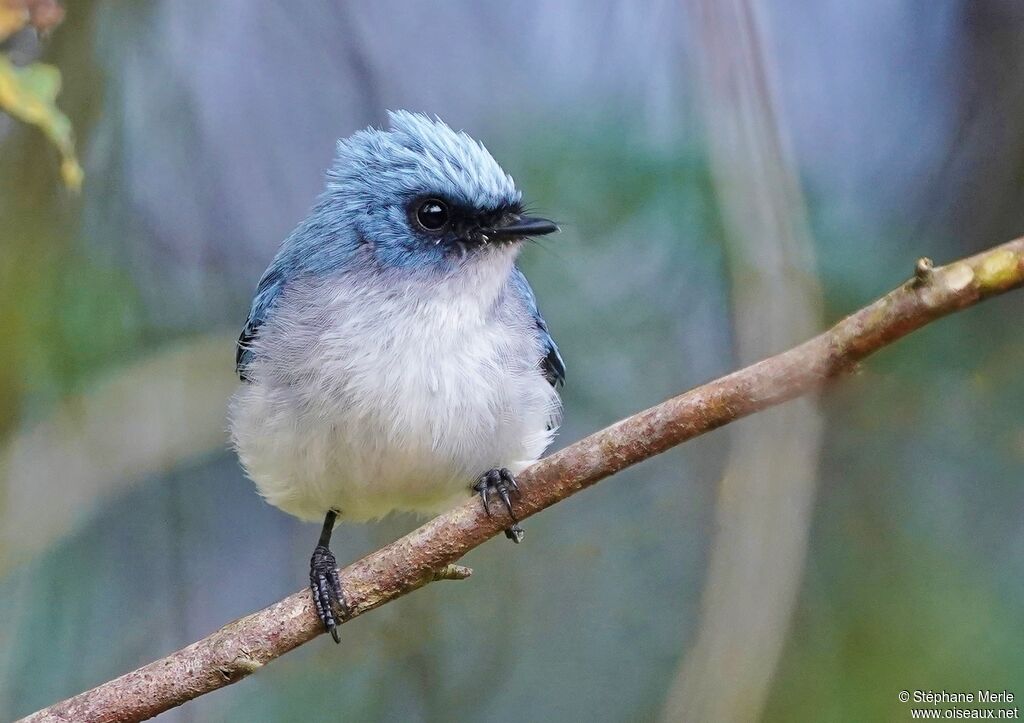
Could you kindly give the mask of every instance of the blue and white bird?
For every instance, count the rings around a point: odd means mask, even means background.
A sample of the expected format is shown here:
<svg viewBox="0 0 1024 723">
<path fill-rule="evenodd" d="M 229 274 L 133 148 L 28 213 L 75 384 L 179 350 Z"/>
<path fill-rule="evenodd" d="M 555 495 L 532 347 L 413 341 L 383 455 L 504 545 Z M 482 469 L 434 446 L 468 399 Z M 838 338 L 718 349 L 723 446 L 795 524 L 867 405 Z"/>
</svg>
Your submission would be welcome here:
<svg viewBox="0 0 1024 723">
<path fill-rule="evenodd" d="M 312 212 L 283 243 L 259 283 L 237 350 L 237 371 L 243 382 L 230 404 L 231 437 L 243 466 L 266 501 L 304 520 L 325 521 L 310 563 L 310 583 L 317 611 L 327 631 L 338 641 L 335 607 L 345 608 L 330 540 L 336 519 L 366 521 L 397 511 L 437 513 L 476 490 L 490 513 L 489 496 L 498 495 L 511 519 L 505 535 L 517 542 L 521 539 L 511 500 L 518 491 L 514 475 L 539 458 L 551 441 L 561 417 L 557 386 L 564 382 L 565 366 L 516 259 L 526 239 L 559 230 L 553 222 L 525 215 L 519 189 L 480 143 L 423 114 L 391 112 L 389 130 L 365 129 L 338 143 L 337 157 Z"/>
</svg>

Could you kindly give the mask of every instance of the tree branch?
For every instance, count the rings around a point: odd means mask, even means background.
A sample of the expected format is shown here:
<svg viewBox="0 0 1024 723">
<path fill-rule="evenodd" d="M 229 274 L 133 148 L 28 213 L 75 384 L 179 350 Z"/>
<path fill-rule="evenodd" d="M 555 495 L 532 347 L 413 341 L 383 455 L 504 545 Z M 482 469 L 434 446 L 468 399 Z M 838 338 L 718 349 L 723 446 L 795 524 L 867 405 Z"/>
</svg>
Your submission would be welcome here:
<svg viewBox="0 0 1024 723">
<path fill-rule="evenodd" d="M 1024 284 L 1024 241 L 1023 237 L 944 267 L 933 268 L 930 260 L 919 261 L 913 278 L 877 301 L 840 321 L 833 328 L 794 348 L 696 388 L 610 426 L 539 461 L 518 477 L 523 494 L 516 507 L 521 518 L 528 517 L 619 471 L 699 435 L 766 408 L 820 388 L 823 383 L 854 368 L 863 358 L 938 318 Z M 23 721 L 142 721 L 194 698 L 240 680 L 267 663 L 324 632 L 305 589 L 265 609 L 231 623 L 203 639 L 160 660 L 31 715 Z M 502 514 L 489 519 L 476 498 L 468 501 L 342 570 L 342 583 L 353 618 L 435 580 L 466 578 L 469 570 L 452 564 L 472 549 L 502 531 L 508 522 Z"/>
</svg>

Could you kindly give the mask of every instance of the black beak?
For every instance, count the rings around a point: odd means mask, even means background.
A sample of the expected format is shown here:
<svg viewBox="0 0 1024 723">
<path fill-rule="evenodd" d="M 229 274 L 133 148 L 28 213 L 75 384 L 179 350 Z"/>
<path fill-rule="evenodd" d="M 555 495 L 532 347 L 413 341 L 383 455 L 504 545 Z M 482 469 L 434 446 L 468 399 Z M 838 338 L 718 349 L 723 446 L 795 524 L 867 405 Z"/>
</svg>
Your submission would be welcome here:
<svg viewBox="0 0 1024 723">
<path fill-rule="evenodd" d="M 559 227 L 552 221 L 537 217 L 521 216 L 512 221 L 493 228 L 482 228 L 481 233 L 492 239 L 507 239 L 531 237 L 550 234 L 559 231 Z"/>
</svg>

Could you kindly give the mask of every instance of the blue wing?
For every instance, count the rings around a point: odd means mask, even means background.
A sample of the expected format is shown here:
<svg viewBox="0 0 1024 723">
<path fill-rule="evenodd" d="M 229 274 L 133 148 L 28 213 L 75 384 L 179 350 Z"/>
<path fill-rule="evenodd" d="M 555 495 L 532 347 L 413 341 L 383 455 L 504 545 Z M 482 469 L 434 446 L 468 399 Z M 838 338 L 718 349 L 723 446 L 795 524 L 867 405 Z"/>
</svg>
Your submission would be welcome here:
<svg viewBox="0 0 1024 723">
<path fill-rule="evenodd" d="M 512 288 L 524 302 L 536 325 L 544 356 L 540 360 L 541 369 L 546 379 L 554 388 L 564 384 L 566 372 L 564 362 L 544 320 L 540 314 L 534 293 L 525 276 L 518 267 L 514 267 L 512 272 L 511 281 Z"/>
<path fill-rule="evenodd" d="M 284 275 L 279 266 L 275 263 L 266 271 L 260 281 L 245 325 L 238 339 L 236 351 L 236 372 L 242 381 L 250 381 L 246 371 L 253 358 L 253 352 L 250 345 L 284 287 Z"/>
</svg>

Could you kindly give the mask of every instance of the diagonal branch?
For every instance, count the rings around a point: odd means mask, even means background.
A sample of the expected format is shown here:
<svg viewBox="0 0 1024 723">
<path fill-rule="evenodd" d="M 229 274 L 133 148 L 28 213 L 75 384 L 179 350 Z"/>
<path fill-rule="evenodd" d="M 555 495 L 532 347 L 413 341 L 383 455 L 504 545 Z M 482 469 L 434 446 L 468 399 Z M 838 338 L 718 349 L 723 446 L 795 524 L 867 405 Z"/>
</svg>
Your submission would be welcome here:
<svg viewBox="0 0 1024 723">
<path fill-rule="evenodd" d="M 798 346 L 699 387 L 632 416 L 571 445 L 534 464 L 519 477 L 522 493 L 517 510 L 524 519 L 619 471 L 699 435 L 766 408 L 819 389 L 823 383 L 854 368 L 865 357 L 934 320 L 1024 284 L 1024 242 L 1024 237 L 937 269 L 926 259 L 919 260 L 913 278 L 872 304 L 843 319 L 827 331 Z M 29 721 L 142 721 L 199 696 L 235 682 L 323 632 L 307 591 L 300 591 L 267 608 L 229 624 L 205 638 L 173 654 L 25 718 Z M 470 571 L 452 564 L 471 550 L 503 530 L 508 521 L 501 516 L 489 519 L 475 498 L 434 519 L 400 539 L 345 568 L 340 574 L 352 616 L 360 615 L 435 580 L 464 578 Z"/>
</svg>

